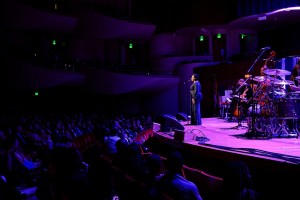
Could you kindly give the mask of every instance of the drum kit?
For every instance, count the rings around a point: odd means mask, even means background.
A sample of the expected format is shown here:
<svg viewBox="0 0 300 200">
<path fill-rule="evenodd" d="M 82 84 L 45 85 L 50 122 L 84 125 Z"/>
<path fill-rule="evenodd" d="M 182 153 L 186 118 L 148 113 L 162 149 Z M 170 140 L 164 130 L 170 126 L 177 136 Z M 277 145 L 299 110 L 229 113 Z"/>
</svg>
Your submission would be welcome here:
<svg viewBox="0 0 300 200">
<path fill-rule="evenodd" d="M 264 71 L 265 76 L 258 76 L 251 78 L 254 91 L 249 108 L 247 121 L 250 132 L 248 133 L 255 133 L 255 137 L 257 135 L 269 138 L 276 137 L 299 137 L 298 120 L 300 117 L 300 91 L 294 92 L 290 92 L 289 86 L 294 84 L 294 82 L 289 80 L 285 80 L 285 76 L 292 74 L 289 71 L 281 69 L 268 69 Z M 300 75 L 295 78 L 300 81 Z"/>
</svg>

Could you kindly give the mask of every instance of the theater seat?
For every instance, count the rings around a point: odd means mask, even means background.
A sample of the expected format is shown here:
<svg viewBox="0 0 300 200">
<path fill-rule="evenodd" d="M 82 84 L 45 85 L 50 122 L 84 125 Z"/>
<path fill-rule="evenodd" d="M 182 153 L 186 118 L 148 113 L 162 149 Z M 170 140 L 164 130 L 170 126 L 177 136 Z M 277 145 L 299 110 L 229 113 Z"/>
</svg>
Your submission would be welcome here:
<svg viewBox="0 0 300 200">
<path fill-rule="evenodd" d="M 221 190 L 223 185 L 223 179 L 219 177 L 211 175 L 208 174 L 201 170 L 194 168 L 189 167 L 185 165 L 183 168 L 183 172 L 186 179 L 191 181 L 195 183 L 196 184 L 201 195 L 203 199 L 211 200 L 215 199 L 219 199 L 217 198 L 220 197 Z"/>
</svg>

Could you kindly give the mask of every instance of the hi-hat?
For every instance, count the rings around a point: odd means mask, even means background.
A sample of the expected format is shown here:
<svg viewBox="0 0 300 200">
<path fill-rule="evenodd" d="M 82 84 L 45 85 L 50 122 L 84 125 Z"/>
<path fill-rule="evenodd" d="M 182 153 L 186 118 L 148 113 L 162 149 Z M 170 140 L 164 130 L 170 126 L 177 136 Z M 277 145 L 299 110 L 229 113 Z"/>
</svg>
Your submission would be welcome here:
<svg viewBox="0 0 300 200">
<path fill-rule="evenodd" d="M 267 61 L 278 62 L 278 59 L 273 59 L 275 58 L 271 59 L 264 59 L 262 60 Z"/>
<path fill-rule="evenodd" d="M 286 70 L 280 69 L 267 69 L 263 71 L 265 74 L 270 75 L 290 75 L 291 73 L 291 72 Z"/>
<path fill-rule="evenodd" d="M 294 84 L 294 82 L 290 80 L 281 80 L 279 81 L 275 81 L 274 84 L 279 85 L 287 85 Z"/>
</svg>

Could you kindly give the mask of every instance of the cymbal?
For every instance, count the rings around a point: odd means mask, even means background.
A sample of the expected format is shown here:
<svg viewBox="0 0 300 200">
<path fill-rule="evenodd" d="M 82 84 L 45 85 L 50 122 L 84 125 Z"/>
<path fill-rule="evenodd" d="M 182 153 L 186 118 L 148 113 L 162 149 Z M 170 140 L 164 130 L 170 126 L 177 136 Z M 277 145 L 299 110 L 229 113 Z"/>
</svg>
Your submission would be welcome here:
<svg viewBox="0 0 300 200">
<path fill-rule="evenodd" d="M 233 95 L 233 98 L 240 98 L 240 100 L 247 100 L 247 98 L 238 96 L 239 95 Z"/>
<path fill-rule="evenodd" d="M 265 79 L 261 79 L 259 78 L 255 77 L 254 76 L 253 81 L 259 82 L 263 82 L 264 80 Z"/>
<path fill-rule="evenodd" d="M 294 84 L 294 82 L 289 80 L 282 80 L 278 81 L 275 81 L 274 84 L 281 85 L 287 85 Z"/>
<path fill-rule="evenodd" d="M 267 69 L 263 71 L 265 74 L 270 75 L 290 75 L 291 73 L 291 72 L 286 70 L 280 69 Z"/>
<path fill-rule="evenodd" d="M 278 59 L 263 59 L 264 61 L 269 60 L 267 61 L 278 62 Z"/>
<path fill-rule="evenodd" d="M 280 80 L 273 77 L 261 76 L 256 76 L 252 79 L 257 82 L 274 81 L 280 81 Z"/>
<path fill-rule="evenodd" d="M 295 78 L 296 80 L 300 80 L 300 76 L 296 76 Z"/>
</svg>

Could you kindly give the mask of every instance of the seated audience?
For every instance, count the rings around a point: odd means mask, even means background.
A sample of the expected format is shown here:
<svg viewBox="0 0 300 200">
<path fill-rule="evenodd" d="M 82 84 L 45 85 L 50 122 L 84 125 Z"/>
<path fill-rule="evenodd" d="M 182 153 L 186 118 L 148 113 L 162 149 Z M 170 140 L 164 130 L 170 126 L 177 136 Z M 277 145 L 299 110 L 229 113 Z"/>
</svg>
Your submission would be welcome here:
<svg viewBox="0 0 300 200">
<path fill-rule="evenodd" d="M 92 199 L 90 189 L 90 184 L 86 172 L 83 167 L 81 159 L 75 149 L 69 148 L 60 147 L 56 147 L 51 153 L 48 160 L 44 160 L 47 162 L 48 166 L 45 172 L 40 180 L 39 180 L 37 192 L 36 194 L 39 199 L 66 199 L 70 200 L 83 199 Z"/>
</svg>

